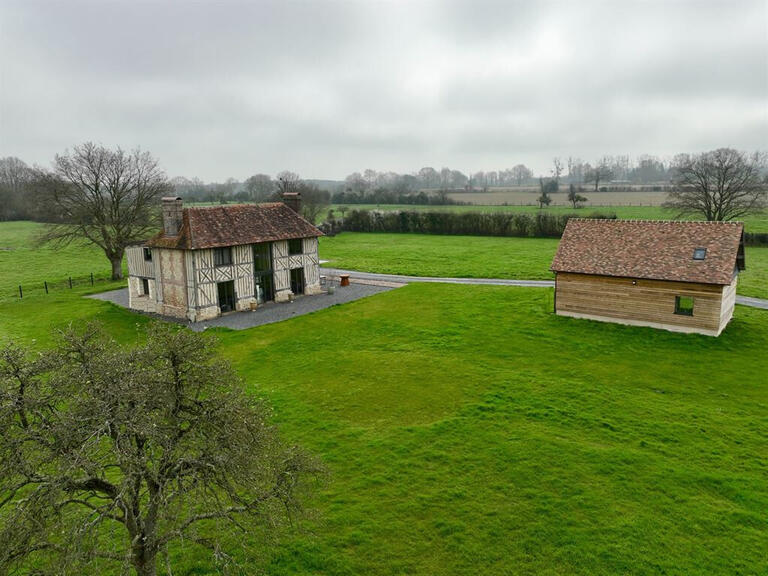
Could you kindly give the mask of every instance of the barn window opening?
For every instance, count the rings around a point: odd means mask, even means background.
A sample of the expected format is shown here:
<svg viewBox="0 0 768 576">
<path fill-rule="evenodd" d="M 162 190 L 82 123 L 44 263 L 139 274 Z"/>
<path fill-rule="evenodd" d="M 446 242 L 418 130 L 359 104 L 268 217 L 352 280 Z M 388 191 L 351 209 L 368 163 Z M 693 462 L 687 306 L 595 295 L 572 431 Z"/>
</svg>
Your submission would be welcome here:
<svg viewBox="0 0 768 576">
<path fill-rule="evenodd" d="M 149 283 L 148 279 L 144 278 L 142 278 L 142 295 L 147 296 L 149 296 Z"/>
<path fill-rule="evenodd" d="M 694 302 L 693 297 L 680 296 L 676 296 L 675 301 L 675 314 L 693 316 Z"/>
<path fill-rule="evenodd" d="M 223 248 L 214 248 L 214 265 L 217 267 L 224 266 L 232 264 L 232 252 L 230 247 Z"/>
<path fill-rule="evenodd" d="M 705 248 L 696 248 L 694 251 L 693 255 L 693 259 L 696 260 L 704 260 L 706 256 L 707 249 Z"/>
<path fill-rule="evenodd" d="M 254 269 L 256 272 L 263 271 L 272 271 L 272 266 L 270 244 L 265 243 L 263 244 L 257 244 L 253 246 Z"/>
<path fill-rule="evenodd" d="M 293 239 L 289 240 L 289 255 L 298 255 L 303 253 L 303 242 L 300 238 L 298 239 Z"/>
<path fill-rule="evenodd" d="M 150 248 L 144 247 L 143 250 L 143 256 L 145 261 L 152 261 L 152 253 Z"/>
</svg>

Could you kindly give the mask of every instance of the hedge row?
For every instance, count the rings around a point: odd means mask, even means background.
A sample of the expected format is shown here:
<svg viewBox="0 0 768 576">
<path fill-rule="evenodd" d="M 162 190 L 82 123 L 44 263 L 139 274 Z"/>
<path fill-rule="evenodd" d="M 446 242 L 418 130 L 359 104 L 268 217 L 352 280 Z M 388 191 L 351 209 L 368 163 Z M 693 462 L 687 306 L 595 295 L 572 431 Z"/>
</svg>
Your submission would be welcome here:
<svg viewBox="0 0 768 576">
<path fill-rule="evenodd" d="M 745 245 L 750 246 L 764 246 L 768 247 L 768 233 L 757 233 L 745 232 L 744 237 Z"/>
<path fill-rule="evenodd" d="M 560 237 L 568 220 L 574 217 L 582 217 L 602 219 L 617 219 L 615 214 L 594 213 L 586 214 L 554 214 L 546 212 L 539 212 L 535 214 L 506 212 L 440 212 L 418 211 L 378 211 L 352 210 L 344 219 L 340 228 L 345 231 L 410 233 L 450 235 L 501 236 L 528 237 Z M 756 233 L 746 232 L 745 237 L 745 244 L 749 246 L 768 246 L 768 233 Z M 338 220 L 329 232 L 339 232 Z"/>
<path fill-rule="evenodd" d="M 560 237 L 569 218 L 578 215 L 562 215 L 545 212 L 533 214 L 502 212 L 481 213 L 475 212 L 378 211 L 353 210 L 344 218 L 343 229 L 347 231 L 368 232 L 418 233 L 425 234 L 494 236 L 539 237 Z M 593 213 L 586 216 L 591 218 L 616 219 L 616 215 Z"/>
</svg>

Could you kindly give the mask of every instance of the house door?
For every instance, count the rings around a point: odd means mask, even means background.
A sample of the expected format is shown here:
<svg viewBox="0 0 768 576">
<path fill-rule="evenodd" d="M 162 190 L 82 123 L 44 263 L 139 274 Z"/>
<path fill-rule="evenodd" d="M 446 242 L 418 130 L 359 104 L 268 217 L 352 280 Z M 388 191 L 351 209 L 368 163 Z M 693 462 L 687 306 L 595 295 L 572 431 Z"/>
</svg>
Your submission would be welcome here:
<svg viewBox="0 0 768 576">
<path fill-rule="evenodd" d="M 255 276 L 256 295 L 258 303 L 262 303 L 274 300 L 274 295 L 273 272 L 262 272 Z"/>
<path fill-rule="evenodd" d="M 235 298 L 234 281 L 228 281 L 226 282 L 221 282 L 217 284 L 219 305 L 221 313 L 229 312 L 235 310 Z"/>
<path fill-rule="evenodd" d="M 291 286 L 291 291 L 296 295 L 304 293 L 304 268 L 298 268 L 290 270 Z"/>
</svg>

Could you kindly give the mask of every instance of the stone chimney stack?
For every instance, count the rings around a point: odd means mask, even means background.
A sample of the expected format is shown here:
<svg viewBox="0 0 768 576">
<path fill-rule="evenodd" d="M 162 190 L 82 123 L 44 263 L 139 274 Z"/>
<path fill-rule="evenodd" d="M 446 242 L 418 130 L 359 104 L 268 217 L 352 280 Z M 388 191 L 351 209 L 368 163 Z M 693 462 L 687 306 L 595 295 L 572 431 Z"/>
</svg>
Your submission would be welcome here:
<svg viewBox="0 0 768 576">
<path fill-rule="evenodd" d="M 180 230 L 182 226 L 183 210 L 183 200 L 179 197 L 162 197 L 162 211 L 163 231 L 165 236 L 173 237 L 178 236 Z"/>
<path fill-rule="evenodd" d="M 285 192 L 283 195 L 283 202 L 288 206 L 295 212 L 300 215 L 301 213 L 301 192 Z"/>
</svg>

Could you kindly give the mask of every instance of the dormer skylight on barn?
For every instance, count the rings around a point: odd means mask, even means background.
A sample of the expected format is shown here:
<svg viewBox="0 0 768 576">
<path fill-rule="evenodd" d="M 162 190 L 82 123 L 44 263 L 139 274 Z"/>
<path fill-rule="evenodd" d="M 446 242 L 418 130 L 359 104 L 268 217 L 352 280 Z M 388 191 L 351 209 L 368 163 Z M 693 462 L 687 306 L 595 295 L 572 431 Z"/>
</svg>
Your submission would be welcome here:
<svg viewBox="0 0 768 576">
<path fill-rule="evenodd" d="M 696 248 L 694 249 L 693 258 L 695 260 L 704 260 L 706 256 L 707 249 L 705 248 Z"/>
</svg>

